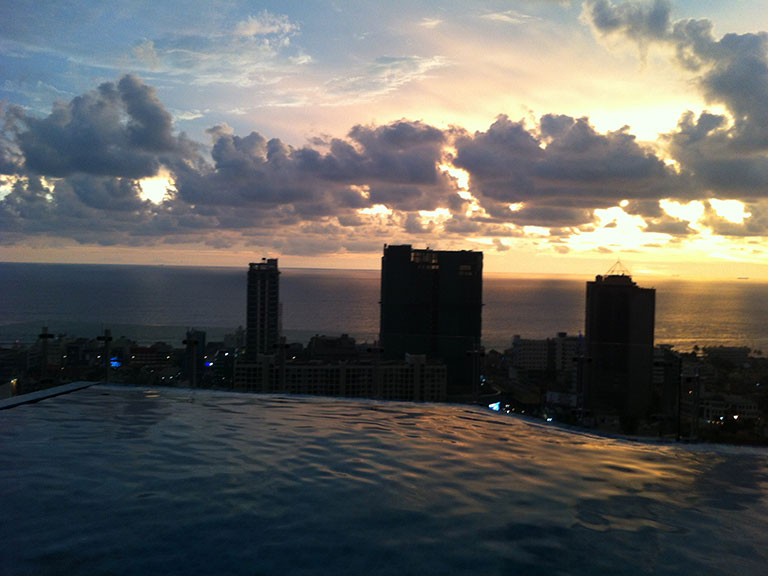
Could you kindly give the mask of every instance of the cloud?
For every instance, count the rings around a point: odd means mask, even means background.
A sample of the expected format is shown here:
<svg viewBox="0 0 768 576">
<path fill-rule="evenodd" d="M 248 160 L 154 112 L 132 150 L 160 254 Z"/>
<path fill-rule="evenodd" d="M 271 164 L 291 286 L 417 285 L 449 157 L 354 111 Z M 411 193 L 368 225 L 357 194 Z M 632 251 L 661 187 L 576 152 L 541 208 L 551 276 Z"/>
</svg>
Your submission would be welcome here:
<svg viewBox="0 0 768 576">
<path fill-rule="evenodd" d="M 652 220 L 645 220 L 649 223 L 645 232 L 667 234 L 678 236 L 685 236 L 695 232 L 690 227 L 688 223 L 668 216 L 662 216 Z"/>
<path fill-rule="evenodd" d="M 299 25 L 291 21 L 286 15 L 274 15 L 264 9 L 257 17 L 250 16 L 245 20 L 240 22 L 235 26 L 234 33 L 239 36 L 257 36 L 278 35 L 285 38 L 299 31 Z"/>
<path fill-rule="evenodd" d="M 727 114 L 704 111 L 697 116 L 689 111 L 682 113 L 676 130 L 662 136 L 662 142 L 681 168 L 689 175 L 700 196 L 715 196 L 729 198 L 754 198 L 764 196 L 768 172 L 768 33 L 726 34 L 718 39 L 714 38 L 712 21 L 688 19 L 672 21 L 669 2 L 658 0 L 652 3 L 624 2 L 618 4 L 603 0 L 589 0 L 585 5 L 584 15 L 598 33 L 622 36 L 645 45 L 652 43 L 671 48 L 674 60 L 685 70 L 694 75 L 695 81 L 709 102 L 725 106 Z M 752 223 L 742 229 L 756 226 Z"/>
<path fill-rule="evenodd" d="M 716 41 L 712 39 L 710 29 L 688 22 L 675 24 L 674 35 L 681 61 L 691 62 L 685 55 L 690 55 L 697 60 L 696 66 L 703 71 L 699 81 L 704 93 L 710 101 L 724 104 L 733 117 L 734 123 L 732 135 L 735 139 L 734 146 L 743 149 L 768 148 L 768 63 L 768 34 L 729 34 Z"/>
<path fill-rule="evenodd" d="M 532 21 L 538 20 L 538 18 L 512 10 L 505 10 L 507 11 L 496 12 L 484 14 L 480 17 L 483 19 L 506 24 L 514 24 L 514 25 L 530 23 Z"/>
<path fill-rule="evenodd" d="M 768 233 L 768 210 L 761 201 L 767 174 L 762 156 L 737 155 L 734 146 L 735 120 L 718 114 L 684 115 L 677 129 L 663 141 L 678 162 L 675 168 L 666 164 L 655 150 L 642 144 L 626 128 L 601 133 L 587 119 L 548 113 L 536 121 L 515 121 L 501 114 L 487 129 L 471 133 L 459 127 L 444 129 L 406 118 L 386 124 L 355 125 L 344 136 L 327 136 L 298 147 L 255 131 L 242 135 L 223 123 L 209 128 L 210 145 L 192 142 L 178 132 L 154 89 L 136 76 L 128 75 L 68 101 L 57 103 L 46 117 L 35 117 L 20 108 L 4 109 L 4 128 L 0 135 L 0 167 L 6 173 L 0 205 L 0 239 L 11 244 L 33 237 L 66 238 L 85 243 L 138 246 L 168 243 L 203 243 L 211 247 L 262 246 L 287 253 L 310 254 L 377 249 L 383 241 L 423 242 L 424 234 L 448 247 L 474 237 L 505 251 L 533 233 L 539 246 L 549 245 L 564 254 L 570 236 L 612 226 L 620 238 L 620 222 L 597 218 L 600 211 L 620 214 L 651 239 L 694 236 L 700 228 L 662 211 L 660 200 L 677 199 L 681 204 L 709 197 L 747 202 L 741 223 L 709 210 L 700 223 L 718 234 L 763 236 Z M 171 177 L 174 193 L 157 205 L 142 198 L 139 180 L 156 174 L 160 168 Z M 460 189 L 455 178 L 441 168 L 447 161 L 468 174 L 469 190 Z"/>
<path fill-rule="evenodd" d="M 425 57 L 417 56 L 403 56 L 399 57 L 380 57 L 371 62 L 363 69 L 352 75 L 334 78 L 326 83 L 324 87 L 324 92 L 332 97 L 339 97 L 346 98 L 347 103 L 364 101 L 372 99 L 391 92 L 409 83 L 420 80 L 433 71 L 448 65 L 447 60 L 440 56 Z"/>
<path fill-rule="evenodd" d="M 156 50 L 154 42 L 150 40 L 146 40 L 135 46 L 132 51 L 132 54 L 135 59 L 147 65 L 151 70 L 155 70 L 160 65 L 160 59 Z"/>
<path fill-rule="evenodd" d="M 313 59 L 300 48 L 293 46 L 292 40 L 300 33 L 300 25 L 285 15 L 272 13 L 265 10 L 255 16 L 251 16 L 237 23 L 231 29 L 206 32 L 189 32 L 143 40 L 133 47 L 130 56 L 134 64 L 139 64 L 147 71 L 198 86 L 218 85 L 245 88 L 274 85 L 295 74 Z"/>
<path fill-rule="evenodd" d="M 126 75 L 117 83 L 104 83 L 95 90 L 66 102 L 58 102 L 49 116 L 41 119 L 30 116 L 20 108 L 10 108 L 7 114 L 7 132 L 15 133 L 16 144 L 24 160 L 25 171 L 57 178 L 77 173 L 107 176 L 141 178 L 156 174 L 165 155 L 176 156 L 184 153 L 188 144 L 173 135 L 171 117 L 157 98 L 154 90 L 133 75 Z"/>
<path fill-rule="evenodd" d="M 642 44 L 652 39 L 663 39 L 667 37 L 670 22 L 671 4 L 666 0 L 653 0 L 653 2 L 623 2 L 616 5 L 608 0 L 587 0 L 584 4 L 584 17 L 600 34 L 621 34 Z"/>
<path fill-rule="evenodd" d="M 98 177 L 90 177 L 82 175 L 75 175 L 67 180 L 73 192 L 84 205 L 101 210 L 112 212 L 120 212 L 141 210 L 146 201 L 140 199 L 140 189 L 136 180 Z"/>
<path fill-rule="evenodd" d="M 502 242 L 499 238 L 494 238 L 494 245 L 497 251 L 500 252 L 509 251 L 510 247 Z"/>
<path fill-rule="evenodd" d="M 618 199 L 647 199 L 656 200 L 686 191 L 685 180 L 671 170 L 650 150 L 640 145 L 626 129 L 602 134 L 596 131 L 586 118 L 578 119 L 560 115 L 545 115 L 537 128 L 527 128 L 524 122 L 515 122 L 504 116 L 499 117 L 487 131 L 457 138 L 455 165 L 469 172 L 473 192 L 479 196 L 484 207 L 496 218 L 522 225 L 577 226 L 591 222 L 593 209 L 614 206 Z M 509 204 L 519 204 L 523 206 L 514 212 L 509 209 Z"/>
<path fill-rule="evenodd" d="M 422 28 L 433 29 L 437 27 L 443 23 L 443 19 L 437 18 L 422 18 L 419 24 Z"/>
<path fill-rule="evenodd" d="M 6 134 L 0 131 L 0 175 L 9 175 L 18 173 L 21 169 L 23 162 L 23 155 L 11 138 Z"/>
<path fill-rule="evenodd" d="M 651 4 L 635 2 L 612 3 L 607 0 L 588 0 L 585 4 L 584 15 L 598 33 L 623 36 L 643 44 L 653 42 L 673 48 L 676 61 L 684 68 L 698 75 L 696 79 L 704 94 L 710 102 L 725 105 L 732 117 L 734 123 L 729 134 L 734 149 L 767 149 L 768 145 L 768 69 L 768 33 L 726 34 L 718 40 L 714 38 L 712 21 L 704 19 L 686 19 L 673 22 L 670 17 L 670 4 L 664 0 L 657 0 Z"/>
</svg>

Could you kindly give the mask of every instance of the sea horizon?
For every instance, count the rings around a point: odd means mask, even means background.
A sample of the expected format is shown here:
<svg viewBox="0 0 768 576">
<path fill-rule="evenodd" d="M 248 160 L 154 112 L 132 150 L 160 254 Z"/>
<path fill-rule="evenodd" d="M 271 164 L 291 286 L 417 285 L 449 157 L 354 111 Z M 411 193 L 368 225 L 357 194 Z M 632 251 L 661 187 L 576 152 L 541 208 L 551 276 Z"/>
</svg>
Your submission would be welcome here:
<svg viewBox="0 0 768 576">
<path fill-rule="evenodd" d="M 60 262 L 38 261 L 0 260 L 0 265 L 34 265 L 57 266 L 93 266 L 133 268 L 171 268 L 240 270 L 247 271 L 249 263 L 262 261 L 260 257 L 241 265 L 220 264 L 222 265 L 205 264 L 97 262 Z M 746 282 L 768 285 L 768 277 L 752 276 L 697 276 L 678 273 L 670 274 L 643 271 L 636 272 L 629 268 L 629 274 L 633 279 L 650 280 L 654 279 L 675 281 L 717 283 L 722 282 Z M 608 263 L 604 271 L 595 273 L 547 272 L 507 271 L 483 271 L 483 278 L 509 278 L 520 277 L 542 279 L 579 279 L 590 280 L 599 275 L 606 275 L 612 264 Z M 281 264 L 280 271 L 323 272 L 332 272 L 337 271 L 375 273 L 380 275 L 380 267 L 363 268 L 357 267 L 349 267 L 285 266 Z"/>
<path fill-rule="evenodd" d="M 0 262 L 5 297 L 0 304 L 0 344 L 34 341 L 41 328 L 78 337 L 94 337 L 109 327 L 115 337 L 124 336 L 143 344 L 161 340 L 178 345 L 189 327 L 209 332 L 208 340 L 218 340 L 245 323 L 245 302 L 247 267 L 168 265 L 44 263 Z M 696 346 L 744 346 L 768 351 L 768 312 L 762 304 L 768 285 L 758 281 L 730 280 L 702 280 L 632 277 L 642 287 L 656 288 L 657 300 L 655 341 L 686 352 Z M 281 296 L 284 334 L 292 341 L 306 343 L 314 334 L 337 335 L 346 333 L 365 343 L 378 339 L 380 270 L 366 269 L 303 268 L 281 267 Z M 561 331 L 576 335 L 584 330 L 585 285 L 592 276 L 486 273 L 483 284 L 483 345 L 488 349 L 506 350 L 515 334 L 534 339 L 551 338 Z"/>
</svg>

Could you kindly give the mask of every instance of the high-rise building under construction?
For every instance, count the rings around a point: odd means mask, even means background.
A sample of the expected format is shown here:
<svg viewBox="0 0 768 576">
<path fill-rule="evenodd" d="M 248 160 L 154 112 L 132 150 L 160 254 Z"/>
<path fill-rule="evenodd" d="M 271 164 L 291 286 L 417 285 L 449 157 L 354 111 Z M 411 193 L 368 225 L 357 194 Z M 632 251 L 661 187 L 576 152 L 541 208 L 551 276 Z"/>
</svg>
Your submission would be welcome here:
<svg viewBox="0 0 768 576">
<path fill-rule="evenodd" d="M 382 260 L 381 279 L 380 342 L 385 359 L 403 360 L 406 354 L 422 354 L 432 359 L 443 361 L 447 368 L 448 396 L 471 395 L 478 384 L 478 355 L 481 341 L 482 277 L 483 253 L 473 251 L 439 251 L 427 249 L 414 249 L 409 245 L 385 246 Z"/>
</svg>

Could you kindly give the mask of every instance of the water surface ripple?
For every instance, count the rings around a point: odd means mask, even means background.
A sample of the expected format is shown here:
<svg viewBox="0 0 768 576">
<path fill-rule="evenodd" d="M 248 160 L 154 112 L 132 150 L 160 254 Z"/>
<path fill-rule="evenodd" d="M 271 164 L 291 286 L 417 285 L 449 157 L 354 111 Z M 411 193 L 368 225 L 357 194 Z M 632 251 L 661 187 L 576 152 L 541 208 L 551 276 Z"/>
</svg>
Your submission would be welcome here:
<svg viewBox="0 0 768 576">
<path fill-rule="evenodd" d="M 403 403 L 100 386 L 0 412 L 0 573 L 5 574 L 450 574 L 762 574 L 768 564 L 768 453 L 756 449 L 638 443 L 562 429 L 465 406 Z"/>
</svg>

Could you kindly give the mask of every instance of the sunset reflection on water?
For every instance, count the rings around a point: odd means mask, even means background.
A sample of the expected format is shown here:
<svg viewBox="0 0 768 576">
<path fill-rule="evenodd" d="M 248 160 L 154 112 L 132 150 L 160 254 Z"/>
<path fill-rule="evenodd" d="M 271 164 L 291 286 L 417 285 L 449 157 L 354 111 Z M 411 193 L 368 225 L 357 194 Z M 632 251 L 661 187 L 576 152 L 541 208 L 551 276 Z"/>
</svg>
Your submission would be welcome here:
<svg viewBox="0 0 768 576">
<path fill-rule="evenodd" d="M 0 537 L 0 573 L 31 574 L 67 562 L 69 574 L 157 572 L 159 568 L 177 564 L 190 574 L 314 573 L 429 574 L 504 574 L 516 571 L 592 575 L 597 570 L 624 574 L 714 572 L 724 574 L 758 573 L 765 565 L 768 536 L 768 453 L 755 449 L 637 442 L 576 431 L 467 406 L 398 403 L 307 397 L 270 396 L 175 389 L 155 390 L 99 386 L 1 413 L 4 441 L 0 448 L 0 484 L 4 491 Z"/>
</svg>

